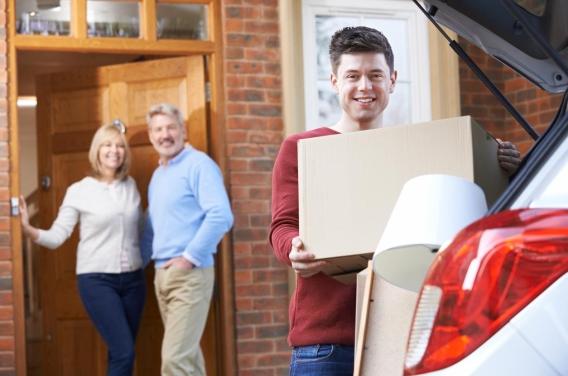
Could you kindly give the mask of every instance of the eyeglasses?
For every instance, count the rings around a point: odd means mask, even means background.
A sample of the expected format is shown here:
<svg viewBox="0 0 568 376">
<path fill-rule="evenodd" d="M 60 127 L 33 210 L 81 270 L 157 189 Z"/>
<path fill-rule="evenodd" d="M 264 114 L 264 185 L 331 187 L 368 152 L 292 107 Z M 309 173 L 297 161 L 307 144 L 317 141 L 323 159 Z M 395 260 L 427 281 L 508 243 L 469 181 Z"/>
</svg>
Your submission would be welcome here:
<svg viewBox="0 0 568 376">
<path fill-rule="evenodd" d="M 127 128 L 125 124 L 119 119 L 114 119 L 111 124 L 117 128 L 122 134 L 126 134 L 127 130 Z"/>
</svg>

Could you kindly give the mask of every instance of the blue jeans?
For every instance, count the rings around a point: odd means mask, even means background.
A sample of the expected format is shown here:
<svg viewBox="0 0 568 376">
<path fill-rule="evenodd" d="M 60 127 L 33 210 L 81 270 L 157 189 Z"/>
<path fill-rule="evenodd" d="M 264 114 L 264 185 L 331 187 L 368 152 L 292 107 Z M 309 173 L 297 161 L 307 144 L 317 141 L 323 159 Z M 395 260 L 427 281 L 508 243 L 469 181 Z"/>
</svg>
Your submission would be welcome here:
<svg viewBox="0 0 568 376">
<path fill-rule="evenodd" d="M 138 331 L 146 294 L 146 286 L 143 270 L 138 270 L 133 272 L 110 274 L 112 273 L 93 273 L 79 274 L 77 277 L 80 297 L 89 316 L 108 347 L 108 359 L 107 376 L 131 376 L 133 371 L 135 348 L 135 339 Z"/>
<path fill-rule="evenodd" d="M 290 365 L 290 376 L 352 376 L 354 368 L 354 346 L 348 346 L 328 344 L 318 345 L 294 347 L 291 358 Z"/>
</svg>

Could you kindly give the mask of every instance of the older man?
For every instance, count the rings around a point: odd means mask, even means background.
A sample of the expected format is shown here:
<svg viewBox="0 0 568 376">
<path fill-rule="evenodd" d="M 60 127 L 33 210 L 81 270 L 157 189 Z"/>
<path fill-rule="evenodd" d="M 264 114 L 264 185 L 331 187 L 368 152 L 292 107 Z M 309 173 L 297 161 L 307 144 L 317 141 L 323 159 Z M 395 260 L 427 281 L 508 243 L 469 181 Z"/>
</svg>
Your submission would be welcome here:
<svg viewBox="0 0 568 376">
<path fill-rule="evenodd" d="M 151 249 L 156 271 L 154 285 L 165 332 L 162 347 L 162 375 L 206 375 L 203 356 L 199 345 L 206 321 L 212 295 L 214 280 L 214 256 L 219 242 L 232 225 L 233 219 L 221 172 L 215 162 L 205 154 L 185 144 L 186 134 L 183 118 L 179 110 L 171 104 L 159 104 L 152 107 L 147 115 L 148 130 L 150 141 L 159 155 L 159 165 L 153 174 L 148 191 L 149 215 L 142 241 L 143 249 Z"/>
</svg>

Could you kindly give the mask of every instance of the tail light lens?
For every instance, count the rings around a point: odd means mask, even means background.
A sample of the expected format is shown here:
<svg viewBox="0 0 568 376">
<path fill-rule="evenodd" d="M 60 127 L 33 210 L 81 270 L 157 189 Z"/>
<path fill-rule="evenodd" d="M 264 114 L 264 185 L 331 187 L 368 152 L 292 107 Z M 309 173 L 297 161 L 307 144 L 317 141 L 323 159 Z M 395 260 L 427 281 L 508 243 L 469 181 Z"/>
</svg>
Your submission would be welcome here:
<svg viewBox="0 0 568 376">
<path fill-rule="evenodd" d="M 504 212 L 479 220 L 460 232 L 455 239 L 436 259 L 425 280 L 416 310 L 405 361 L 405 375 L 421 374 L 445 368 L 464 358 L 487 340 L 524 307 L 556 280 L 568 271 L 568 209 L 523 209 Z"/>
</svg>

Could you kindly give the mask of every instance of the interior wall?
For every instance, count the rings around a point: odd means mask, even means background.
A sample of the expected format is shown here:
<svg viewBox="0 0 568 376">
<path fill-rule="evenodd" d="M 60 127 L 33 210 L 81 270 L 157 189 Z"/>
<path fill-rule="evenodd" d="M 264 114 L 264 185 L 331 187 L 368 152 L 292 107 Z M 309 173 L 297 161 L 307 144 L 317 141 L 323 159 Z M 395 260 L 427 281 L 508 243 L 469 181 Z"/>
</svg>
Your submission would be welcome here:
<svg viewBox="0 0 568 376">
<path fill-rule="evenodd" d="M 18 107 L 18 131 L 20 144 L 19 151 L 20 162 L 19 167 L 21 194 L 27 197 L 38 188 L 37 167 L 37 147 L 36 124 L 36 114 L 35 107 Z"/>
</svg>

